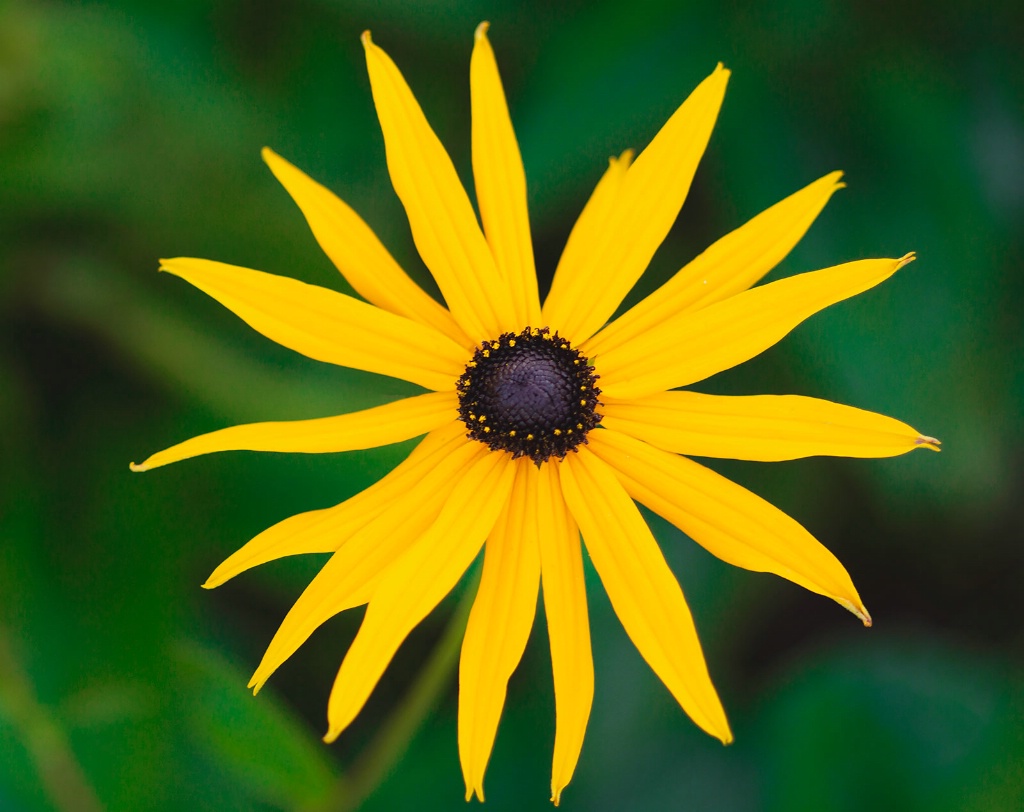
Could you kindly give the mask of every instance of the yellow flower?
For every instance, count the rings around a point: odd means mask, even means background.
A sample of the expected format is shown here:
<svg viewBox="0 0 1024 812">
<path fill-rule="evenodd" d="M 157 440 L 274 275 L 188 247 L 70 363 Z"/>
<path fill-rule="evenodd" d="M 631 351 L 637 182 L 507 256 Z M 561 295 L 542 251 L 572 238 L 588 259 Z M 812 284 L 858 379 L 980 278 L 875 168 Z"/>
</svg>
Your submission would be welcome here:
<svg viewBox="0 0 1024 812">
<path fill-rule="evenodd" d="M 336 739 L 357 715 L 405 636 L 446 596 L 484 546 L 484 566 L 461 651 L 458 742 L 468 796 L 483 799 L 483 779 L 510 678 L 524 651 L 541 586 L 551 646 L 557 720 L 551 798 L 557 803 L 576 766 L 591 706 L 594 686 L 580 536 L 618 616 L 642 655 L 696 724 L 726 744 L 732 737 L 683 594 L 634 501 L 649 507 L 727 563 L 776 574 L 837 601 L 869 625 L 869 616 L 842 564 L 796 522 L 755 495 L 682 455 L 777 461 L 813 455 L 884 457 L 939 443 L 892 418 L 799 396 L 720 397 L 681 389 L 756 356 L 818 310 L 879 284 L 913 257 L 855 261 L 751 288 L 791 250 L 838 187 L 840 172 L 825 175 L 719 240 L 643 301 L 607 325 L 623 298 L 642 274 L 679 212 L 719 111 L 730 72 L 719 66 L 684 102 L 634 162 L 629 151 L 611 162 L 569 236 L 546 301 L 539 300 L 527 211 L 525 176 L 485 23 L 478 28 L 471 66 L 473 172 L 483 229 L 447 155 L 393 61 L 364 34 L 367 63 L 393 185 L 406 210 L 417 249 L 443 294 L 447 310 L 415 285 L 352 208 L 269 149 L 262 156 L 301 209 L 321 247 L 365 301 L 291 279 L 201 259 L 163 260 L 160 266 L 209 294 L 267 337 L 310 358 L 407 380 L 429 392 L 361 412 L 313 420 L 236 426 L 188 440 L 131 467 L 142 471 L 201 454 L 236 449 L 318 453 L 370 448 L 427 435 L 406 460 L 373 486 L 334 507 L 293 516 L 261 533 L 218 567 L 204 586 L 213 587 L 260 563 L 301 553 L 333 553 L 285 618 L 250 683 L 257 690 L 318 626 L 340 611 L 369 603 L 363 623 L 338 672 L 329 701 L 327 742 Z"/>
</svg>

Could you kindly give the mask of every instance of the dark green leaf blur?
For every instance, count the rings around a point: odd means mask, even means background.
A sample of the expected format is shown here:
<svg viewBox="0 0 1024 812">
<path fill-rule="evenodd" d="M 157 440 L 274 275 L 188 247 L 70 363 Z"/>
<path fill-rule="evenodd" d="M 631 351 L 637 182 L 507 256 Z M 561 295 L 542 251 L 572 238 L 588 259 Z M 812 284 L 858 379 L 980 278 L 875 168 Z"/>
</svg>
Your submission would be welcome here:
<svg viewBox="0 0 1024 812">
<path fill-rule="evenodd" d="M 525 160 L 541 287 L 545 290 L 570 227 L 612 154 L 643 145 L 718 60 L 734 70 L 724 108 L 680 219 L 629 301 L 651 290 L 712 241 L 813 179 L 842 168 L 847 184 L 772 278 L 855 259 L 917 252 L 919 259 L 881 287 L 818 315 L 761 357 L 696 388 L 721 393 L 799 393 L 891 414 L 942 440 L 944 450 L 882 460 L 814 459 L 780 464 L 712 463 L 800 520 L 846 564 L 876 622 L 870 631 L 832 602 L 768 575 L 730 569 L 660 519 L 648 517 L 687 595 L 737 741 L 726 749 L 691 724 L 629 643 L 592 571 L 587 572 L 597 681 L 595 703 L 578 770 L 562 799 L 563 810 L 1024 810 L 1024 329 L 1024 77 L 1022 13 L 1016 3 L 876 2 L 679 3 L 336 0 L 181 2 L 0 0 L 0 810 L 464 810 L 456 741 L 456 677 L 447 630 L 461 594 L 452 595 L 407 641 L 355 725 L 332 747 L 322 743 L 328 692 L 362 610 L 331 620 L 252 698 L 245 685 L 280 621 L 322 560 L 285 560 L 245 574 L 211 593 L 199 587 L 216 564 L 265 527 L 292 514 L 337 503 L 373 482 L 407 454 L 412 444 L 340 455 L 219 454 L 136 475 L 127 464 L 192 435 L 240 422 L 317 417 L 379 404 L 414 391 L 410 385 L 312 362 L 274 345 L 182 280 L 155 272 L 159 256 L 199 256 L 253 267 L 350 292 L 258 155 L 266 144 L 336 191 L 366 218 L 407 270 L 432 291 L 388 176 L 358 36 L 367 27 L 402 68 L 465 181 L 470 179 L 468 66 L 476 23 L 487 18 Z M 512 684 L 486 782 L 488 811 L 547 809 L 555 712 L 543 612 Z"/>
</svg>

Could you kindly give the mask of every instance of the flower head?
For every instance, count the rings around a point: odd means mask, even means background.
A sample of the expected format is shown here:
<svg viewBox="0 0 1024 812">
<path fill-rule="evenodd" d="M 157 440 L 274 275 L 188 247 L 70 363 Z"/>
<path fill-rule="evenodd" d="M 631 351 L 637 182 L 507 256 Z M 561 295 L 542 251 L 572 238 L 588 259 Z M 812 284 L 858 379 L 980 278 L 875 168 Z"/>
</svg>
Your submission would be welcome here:
<svg viewBox="0 0 1024 812">
<path fill-rule="evenodd" d="M 342 664 L 329 699 L 327 742 L 336 739 L 359 712 L 403 639 L 447 595 L 483 548 L 483 572 L 461 651 L 458 740 L 468 797 L 483 796 L 483 779 L 511 674 L 523 654 L 541 588 L 550 639 L 557 717 L 552 776 L 553 801 L 570 780 L 582 746 L 594 685 L 580 536 L 628 636 L 686 712 L 705 731 L 727 743 L 733 736 L 710 678 L 685 598 L 635 503 L 646 505 L 727 563 L 773 573 L 835 600 L 870 625 L 870 619 L 843 565 L 795 521 L 687 455 L 780 461 L 812 455 L 886 457 L 939 443 L 892 418 L 803 396 L 720 397 L 683 389 L 763 352 L 814 312 L 878 284 L 913 258 L 861 260 L 752 287 L 792 249 L 838 187 L 839 172 L 816 180 L 719 240 L 651 295 L 609 323 L 678 215 L 722 103 L 729 72 L 719 65 L 696 89 L 633 162 L 631 151 L 612 159 L 570 235 L 545 301 L 539 299 L 528 218 L 524 172 L 485 23 L 477 31 L 471 66 L 473 172 L 482 228 L 455 170 L 394 62 L 364 34 L 363 42 L 393 185 L 408 215 L 413 237 L 448 306 L 440 305 L 412 282 L 354 210 L 268 148 L 263 158 L 301 209 L 321 246 L 362 299 L 277 276 L 201 259 L 163 260 L 160 266 L 213 296 L 263 335 L 310 358 L 407 380 L 428 392 L 364 411 L 312 420 L 237 426 L 188 440 L 131 467 L 140 471 L 214 451 L 334 452 L 375 447 L 426 435 L 408 458 L 377 483 L 339 505 L 290 517 L 258 535 L 216 569 L 205 585 L 211 588 L 258 564 L 299 553 L 333 554 L 283 620 L 250 684 L 257 690 L 318 626 L 345 609 L 368 604 L 363 623 Z"/>
</svg>

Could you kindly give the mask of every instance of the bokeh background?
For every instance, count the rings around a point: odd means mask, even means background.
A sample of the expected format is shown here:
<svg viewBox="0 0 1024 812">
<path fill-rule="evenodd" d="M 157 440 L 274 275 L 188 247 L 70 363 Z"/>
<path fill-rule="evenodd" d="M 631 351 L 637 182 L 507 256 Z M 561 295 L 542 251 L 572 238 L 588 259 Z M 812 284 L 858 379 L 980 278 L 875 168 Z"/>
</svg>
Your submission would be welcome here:
<svg viewBox="0 0 1024 812">
<path fill-rule="evenodd" d="M 1024 808 L 1024 475 L 1023 414 L 1024 28 L 1017 3 L 783 1 L 774 3 L 448 2 L 337 0 L 183 2 L 2 0 L 0 21 L 0 810 L 463 810 L 457 755 L 452 634 L 461 594 L 452 595 L 409 639 L 357 723 L 334 747 L 321 744 L 329 685 L 362 614 L 354 610 L 325 625 L 253 700 L 244 686 L 280 620 L 321 561 L 285 560 L 246 574 L 211 594 L 198 586 L 219 561 L 265 527 L 291 514 L 340 502 L 386 472 L 412 445 L 321 457 L 228 453 L 133 476 L 127 463 L 191 435 L 242 421 L 318 417 L 384 402 L 413 390 L 410 386 L 305 360 L 263 339 L 201 293 L 155 269 L 158 256 L 209 257 L 349 290 L 310 236 L 300 213 L 258 158 L 268 144 L 340 194 L 366 218 L 408 270 L 430 287 L 388 179 L 358 36 L 367 27 L 402 67 L 465 180 L 470 174 L 468 68 L 474 26 L 488 18 L 526 164 L 539 270 L 545 288 L 572 223 L 612 154 L 642 145 L 719 59 L 734 71 L 724 108 L 680 220 L 630 300 L 650 290 L 717 237 L 829 170 L 845 169 L 847 184 L 772 278 L 848 260 L 917 251 L 920 259 L 881 287 L 815 317 L 762 357 L 705 383 L 705 392 L 811 394 L 895 415 L 944 441 L 944 451 L 884 460 L 812 459 L 781 464 L 711 463 L 797 517 L 846 563 L 877 623 L 870 631 L 834 604 L 774 577 L 729 569 L 661 520 L 650 519 L 688 596 L 737 740 L 726 749 L 697 730 L 637 655 L 588 570 L 598 690 L 580 765 L 562 800 L 565 810 L 1016 810 Z M 513 682 L 487 779 L 488 810 L 547 809 L 554 708 L 543 613 Z"/>
</svg>

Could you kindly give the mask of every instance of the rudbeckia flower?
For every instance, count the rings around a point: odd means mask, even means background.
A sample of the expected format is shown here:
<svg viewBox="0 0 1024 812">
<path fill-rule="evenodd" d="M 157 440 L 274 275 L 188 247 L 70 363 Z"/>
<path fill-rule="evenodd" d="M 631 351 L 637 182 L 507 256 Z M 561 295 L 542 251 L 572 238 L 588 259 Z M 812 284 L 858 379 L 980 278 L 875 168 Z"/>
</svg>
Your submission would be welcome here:
<svg viewBox="0 0 1024 812">
<path fill-rule="evenodd" d="M 214 571 L 204 586 L 213 587 L 256 565 L 293 554 L 332 554 L 288 613 L 250 682 L 255 690 L 324 622 L 341 611 L 368 603 L 361 626 L 341 665 L 329 698 L 327 742 L 336 739 L 357 715 L 402 642 L 453 588 L 483 548 L 483 569 L 460 655 L 458 741 L 467 797 L 484 797 L 483 780 L 511 675 L 522 656 L 541 591 L 550 640 L 557 717 L 551 787 L 556 804 L 578 761 L 595 687 L 580 538 L 624 628 L 652 669 L 697 725 L 726 744 L 732 736 L 682 591 L 636 504 L 646 505 L 722 560 L 750 570 L 772 572 L 838 602 L 869 626 L 870 617 L 843 565 L 798 523 L 755 495 L 689 458 L 695 456 L 771 461 L 818 455 L 885 458 L 922 447 L 938 450 L 938 442 L 889 417 L 802 396 L 722 397 L 686 388 L 761 353 L 815 312 L 881 283 L 914 257 L 860 260 L 752 287 L 792 249 L 838 187 L 840 172 L 828 174 L 773 206 L 715 243 L 637 305 L 610 321 L 678 216 L 722 102 L 729 74 L 720 64 L 688 97 L 641 154 L 613 158 L 571 232 L 543 305 L 538 294 L 522 163 L 485 23 L 478 28 L 471 63 L 472 161 L 480 221 L 452 164 L 393 60 L 365 34 L 362 39 L 392 183 L 407 213 L 416 247 L 444 297 L 445 308 L 415 285 L 352 208 L 268 148 L 263 159 L 298 204 L 318 242 L 361 299 L 280 276 L 202 259 L 164 259 L 160 267 L 205 291 L 269 339 L 317 360 L 398 378 L 424 387 L 424 393 L 364 411 L 319 419 L 236 426 L 184 441 L 131 468 L 142 471 L 218 450 L 335 453 L 423 438 L 405 461 L 371 487 L 340 504 L 288 518 L 255 537 Z"/>
</svg>

